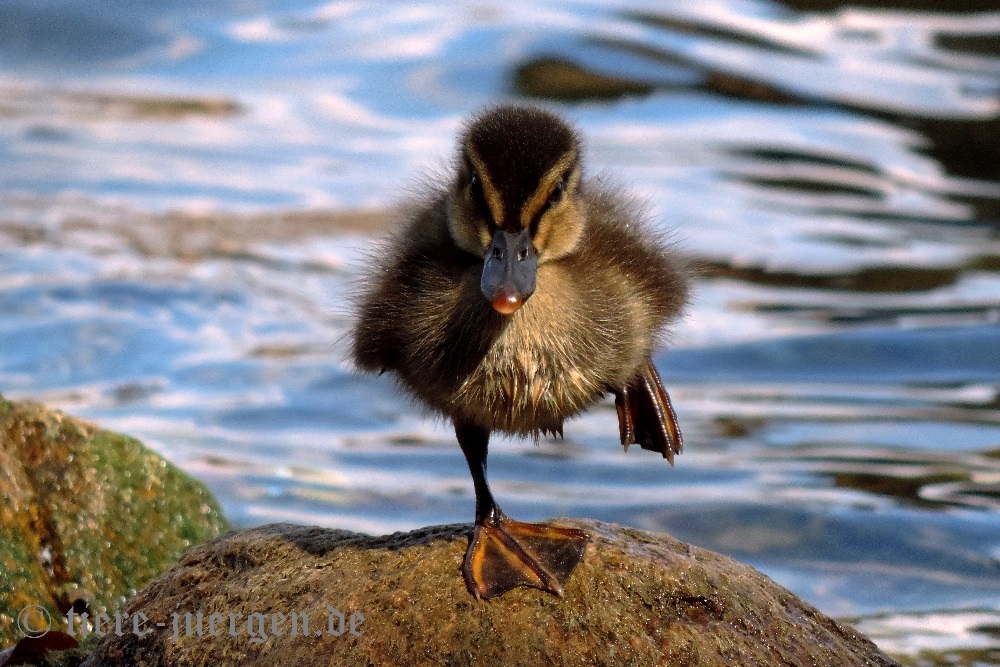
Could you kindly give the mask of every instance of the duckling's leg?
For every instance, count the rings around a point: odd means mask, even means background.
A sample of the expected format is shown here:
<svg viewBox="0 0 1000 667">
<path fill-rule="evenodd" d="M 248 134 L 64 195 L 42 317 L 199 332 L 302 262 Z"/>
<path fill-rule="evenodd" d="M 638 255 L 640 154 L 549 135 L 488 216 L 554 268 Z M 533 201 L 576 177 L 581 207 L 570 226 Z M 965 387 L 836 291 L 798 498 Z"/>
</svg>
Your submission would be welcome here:
<svg viewBox="0 0 1000 667">
<path fill-rule="evenodd" d="M 683 448 L 683 442 L 677 418 L 667 393 L 663 387 L 656 369 L 650 357 L 642 368 L 636 378 L 622 389 L 615 391 L 621 441 L 626 450 L 630 444 L 637 443 L 643 448 L 661 453 L 672 465 L 675 454 L 680 454 Z"/>
<path fill-rule="evenodd" d="M 563 593 L 563 585 L 582 557 L 589 537 L 584 531 L 545 524 L 522 523 L 508 518 L 500 509 L 493 497 L 486 478 L 487 450 L 490 432 L 472 425 L 456 423 L 456 435 L 468 462 L 474 483 L 476 498 L 475 530 L 462 566 L 462 572 L 469 591 L 477 599 L 499 596 L 518 586 L 535 587 L 561 597 Z"/>
</svg>

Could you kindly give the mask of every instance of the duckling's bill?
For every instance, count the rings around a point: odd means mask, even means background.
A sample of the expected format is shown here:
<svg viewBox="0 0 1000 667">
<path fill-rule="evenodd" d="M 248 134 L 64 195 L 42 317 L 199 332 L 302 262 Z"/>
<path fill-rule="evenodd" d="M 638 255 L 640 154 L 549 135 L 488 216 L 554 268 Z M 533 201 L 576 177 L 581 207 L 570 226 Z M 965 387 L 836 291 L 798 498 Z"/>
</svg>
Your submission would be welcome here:
<svg viewBox="0 0 1000 667">
<path fill-rule="evenodd" d="M 532 243 L 530 232 L 527 229 L 512 233 L 501 229 L 494 233 L 492 242 L 486 253 L 481 280 L 481 291 L 486 299 L 496 311 L 504 315 L 510 315 L 517 311 L 534 292 L 537 269 L 537 255 Z"/>
</svg>

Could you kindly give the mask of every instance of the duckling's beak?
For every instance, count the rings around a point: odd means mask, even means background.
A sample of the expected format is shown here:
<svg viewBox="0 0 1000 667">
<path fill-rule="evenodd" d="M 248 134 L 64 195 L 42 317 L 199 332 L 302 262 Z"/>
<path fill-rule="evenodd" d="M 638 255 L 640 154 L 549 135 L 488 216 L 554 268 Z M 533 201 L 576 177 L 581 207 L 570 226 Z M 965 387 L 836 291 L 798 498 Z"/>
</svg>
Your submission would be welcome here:
<svg viewBox="0 0 1000 667">
<path fill-rule="evenodd" d="M 528 229 L 513 234 L 499 229 L 495 234 L 486 255 L 481 280 L 481 291 L 494 310 L 504 315 L 510 315 L 517 311 L 532 294 L 535 289 L 537 258 Z"/>
</svg>

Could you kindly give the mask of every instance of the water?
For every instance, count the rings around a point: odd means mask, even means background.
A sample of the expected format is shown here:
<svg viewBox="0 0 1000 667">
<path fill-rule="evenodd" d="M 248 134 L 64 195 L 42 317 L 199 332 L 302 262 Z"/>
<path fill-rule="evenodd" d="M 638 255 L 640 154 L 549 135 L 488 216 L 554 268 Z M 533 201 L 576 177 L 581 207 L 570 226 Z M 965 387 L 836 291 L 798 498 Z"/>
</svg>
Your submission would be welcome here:
<svg viewBox="0 0 1000 667">
<path fill-rule="evenodd" d="M 649 198 L 652 214 L 699 267 L 695 301 L 656 360 L 677 407 L 688 446 L 674 469 L 647 452 L 621 453 L 610 402 L 567 424 L 565 442 L 498 440 L 491 449 L 491 481 L 508 514 L 531 521 L 558 515 L 586 516 L 658 530 L 749 562 L 832 615 L 854 622 L 885 648 L 917 664 L 1000 664 L 1000 108 L 1000 6 L 949 2 L 950 14 L 918 1 L 854 5 L 817 1 L 664 3 L 412 3 L 269 1 L 76 2 L 7 0 L 0 8 L 0 387 L 8 397 L 33 397 L 137 436 L 209 484 L 238 525 L 290 521 L 377 532 L 472 519 L 472 487 L 452 433 L 398 394 L 389 380 L 355 376 L 345 359 L 346 299 L 372 239 L 391 225 L 391 206 L 419 188 L 421 175 L 446 170 L 463 116 L 491 101 L 517 96 L 547 103 L 574 120 L 588 138 L 588 165 Z"/>
</svg>

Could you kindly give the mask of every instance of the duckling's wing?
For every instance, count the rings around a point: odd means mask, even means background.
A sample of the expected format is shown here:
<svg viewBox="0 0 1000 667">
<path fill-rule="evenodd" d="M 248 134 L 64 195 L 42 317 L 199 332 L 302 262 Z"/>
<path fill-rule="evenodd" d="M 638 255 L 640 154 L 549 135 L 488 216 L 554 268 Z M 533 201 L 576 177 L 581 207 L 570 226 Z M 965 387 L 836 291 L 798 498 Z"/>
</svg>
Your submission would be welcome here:
<svg viewBox="0 0 1000 667">
<path fill-rule="evenodd" d="M 627 451 L 630 444 L 638 444 L 644 449 L 659 452 L 672 464 L 674 456 L 682 452 L 683 442 L 677 419 L 668 395 L 661 382 L 657 371 L 650 357 L 635 378 L 622 389 L 615 391 L 621 442 Z"/>
</svg>

